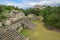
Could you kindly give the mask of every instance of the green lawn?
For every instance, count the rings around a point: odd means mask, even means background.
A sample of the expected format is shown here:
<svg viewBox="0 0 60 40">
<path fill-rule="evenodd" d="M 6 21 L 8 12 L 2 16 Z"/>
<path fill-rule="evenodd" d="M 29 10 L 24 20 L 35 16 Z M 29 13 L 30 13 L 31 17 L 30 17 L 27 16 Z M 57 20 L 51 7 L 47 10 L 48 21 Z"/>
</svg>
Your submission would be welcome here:
<svg viewBox="0 0 60 40">
<path fill-rule="evenodd" d="M 21 33 L 23 35 L 29 38 L 31 38 L 31 40 L 60 40 L 60 33 L 58 32 L 53 31 L 45 29 L 44 26 L 43 22 L 39 21 L 34 21 L 34 22 L 37 26 L 35 30 L 35 31 L 30 30 L 26 29 L 22 30 Z"/>
</svg>

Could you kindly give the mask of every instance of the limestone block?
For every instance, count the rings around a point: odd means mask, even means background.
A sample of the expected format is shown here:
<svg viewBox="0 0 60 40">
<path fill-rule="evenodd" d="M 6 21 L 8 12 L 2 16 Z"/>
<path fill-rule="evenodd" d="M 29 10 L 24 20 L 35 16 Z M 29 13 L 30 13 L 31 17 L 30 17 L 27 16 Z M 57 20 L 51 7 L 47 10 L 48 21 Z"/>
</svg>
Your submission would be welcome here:
<svg viewBox="0 0 60 40">
<path fill-rule="evenodd" d="M 19 19 L 15 18 L 10 18 L 10 21 L 13 22 L 17 21 Z"/>
<path fill-rule="evenodd" d="M 27 20 L 23 20 L 22 22 L 22 26 L 25 28 L 33 30 L 36 28 L 36 25 L 33 23 Z"/>
<path fill-rule="evenodd" d="M 11 24 L 11 21 L 10 20 L 6 20 L 2 23 L 7 26 Z"/>
</svg>

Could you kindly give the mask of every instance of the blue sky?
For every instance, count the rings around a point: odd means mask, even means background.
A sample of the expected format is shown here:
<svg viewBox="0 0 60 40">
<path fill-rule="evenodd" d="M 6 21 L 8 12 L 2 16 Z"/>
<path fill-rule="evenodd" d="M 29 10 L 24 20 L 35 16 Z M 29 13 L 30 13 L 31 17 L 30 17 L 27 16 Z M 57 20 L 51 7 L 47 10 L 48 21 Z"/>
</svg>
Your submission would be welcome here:
<svg viewBox="0 0 60 40">
<path fill-rule="evenodd" d="M 10 5 L 19 7 L 20 8 L 24 8 L 33 7 L 35 5 L 60 5 L 60 0 L 0 0 L 0 4 L 6 5 Z"/>
</svg>

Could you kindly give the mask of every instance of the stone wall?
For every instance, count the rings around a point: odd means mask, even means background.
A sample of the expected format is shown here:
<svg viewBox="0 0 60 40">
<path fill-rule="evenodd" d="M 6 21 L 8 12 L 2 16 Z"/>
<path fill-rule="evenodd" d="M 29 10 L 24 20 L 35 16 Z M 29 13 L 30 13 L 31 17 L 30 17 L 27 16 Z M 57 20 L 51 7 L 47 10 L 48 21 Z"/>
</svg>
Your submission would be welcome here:
<svg viewBox="0 0 60 40">
<path fill-rule="evenodd" d="M 0 22 L 0 40 L 4 40 L 5 39 L 5 40 L 10 40 L 11 39 L 11 40 L 29 40 L 29 38 L 26 38 L 21 36 L 21 35 L 20 36 L 18 36 L 21 30 L 24 28 L 26 28 L 26 29 L 35 30 L 36 26 L 34 23 L 31 22 L 33 20 L 39 20 L 39 18 L 37 16 L 34 16 L 32 15 L 32 16 L 29 16 L 29 17 L 24 15 L 24 13 L 20 12 L 14 10 L 9 13 L 8 15 L 6 15 L 8 17 L 8 19 L 2 21 L 2 22 Z M 3 26 L 4 25 L 4 26 Z M 3 31 L 2 30 L 3 30 Z M 2 37 L 1 37 L 2 36 Z M 22 38 L 21 37 L 22 37 Z"/>
<path fill-rule="evenodd" d="M 26 19 L 27 20 L 22 20 L 22 25 L 23 27 L 28 29 L 33 30 L 35 29 L 36 25 L 30 21 Z"/>
</svg>

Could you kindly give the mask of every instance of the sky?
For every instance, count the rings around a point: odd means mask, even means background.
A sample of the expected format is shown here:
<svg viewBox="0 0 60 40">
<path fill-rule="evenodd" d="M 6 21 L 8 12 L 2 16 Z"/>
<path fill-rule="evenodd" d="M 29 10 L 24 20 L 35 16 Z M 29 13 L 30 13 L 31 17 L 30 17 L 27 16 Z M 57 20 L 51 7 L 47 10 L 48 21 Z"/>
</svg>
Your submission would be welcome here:
<svg viewBox="0 0 60 40">
<path fill-rule="evenodd" d="M 7 5 L 11 5 L 16 7 L 16 6 L 20 8 L 24 8 L 33 7 L 35 5 L 48 5 L 55 6 L 60 5 L 60 0 L 0 0 L 0 4 Z"/>
</svg>

